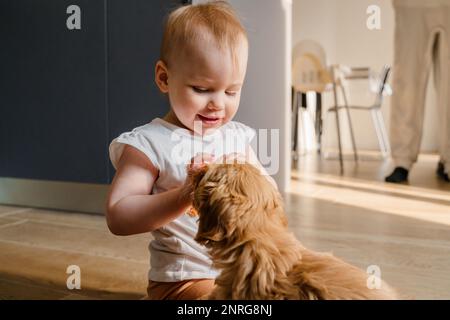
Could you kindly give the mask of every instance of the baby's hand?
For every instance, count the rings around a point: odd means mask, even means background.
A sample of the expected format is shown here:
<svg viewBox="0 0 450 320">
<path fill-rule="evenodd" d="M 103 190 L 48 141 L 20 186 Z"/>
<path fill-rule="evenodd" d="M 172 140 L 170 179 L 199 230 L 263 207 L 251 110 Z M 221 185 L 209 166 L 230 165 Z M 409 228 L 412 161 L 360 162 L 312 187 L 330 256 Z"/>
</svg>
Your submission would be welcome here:
<svg viewBox="0 0 450 320">
<path fill-rule="evenodd" d="M 214 155 L 206 153 L 200 153 L 191 159 L 190 164 L 188 164 L 186 168 L 187 170 L 187 177 L 184 184 L 181 189 L 181 196 L 187 198 L 191 203 L 193 196 L 194 191 L 193 184 L 193 180 L 192 178 L 194 174 L 208 163 L 214 162 Z"/>
<path fill-rule="evenodd" d="M 198 153 L 197 155 L 192 158 L 189 165 L 187 166 L 188 172 L 189 174 L 189 170 L 194 170 L 200 167 L 205 165 L 205 164 L 213 162 L 215 160 L 215 156 L 213 154 L 205 153 Z"/>
<path fill-rule="evenodd" d="M 218 163 L 225 164 L 232 164 L 236 163 L 239 164 L 243 164 L 250 161 L 249 157 L 243 153 L 233 152 L 234 153 L 225 154 L 219 158 L 216 162 Z"/>
</svg>

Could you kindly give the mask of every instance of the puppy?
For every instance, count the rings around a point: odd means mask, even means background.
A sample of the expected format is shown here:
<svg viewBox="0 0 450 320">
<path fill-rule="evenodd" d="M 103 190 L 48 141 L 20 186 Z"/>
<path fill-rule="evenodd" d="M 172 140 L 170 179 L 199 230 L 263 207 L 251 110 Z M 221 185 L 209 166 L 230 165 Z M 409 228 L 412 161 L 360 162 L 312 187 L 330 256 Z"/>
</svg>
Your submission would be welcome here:
<svg viewBox="0 0 450 320">
<path fill-rule="evenodd" d="M 397 299 L 398 295 L 396 291 L 380 280 L 381 285 L 380 289 L 369 289 L 367 285 L 369 277 L 367 273 L 327 253 L 319 253 L 306 249 L 288 229 L 281 196 L 271 183 L 253 165 L 246 163 L 236 164 L 208 164 L 197 170 L 191 178 L 194 189 L 193 206 L 199 217 L 199 224 L 196 241 L 206 246 L 212 258 L 214 267 L 221 271 L 215 282 L 215 288 L 207 298 L 223 300 L 228 299 L 389 299 Z"/>
</svg>

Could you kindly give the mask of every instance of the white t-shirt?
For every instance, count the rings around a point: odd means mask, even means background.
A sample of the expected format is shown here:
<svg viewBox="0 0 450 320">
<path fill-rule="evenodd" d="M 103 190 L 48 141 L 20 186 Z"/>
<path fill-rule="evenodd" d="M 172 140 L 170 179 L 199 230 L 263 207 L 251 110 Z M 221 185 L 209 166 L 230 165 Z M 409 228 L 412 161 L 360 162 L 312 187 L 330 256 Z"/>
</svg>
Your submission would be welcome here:
<svg viewBox="0 0 450 320">
<path fill-rule="evenodd" d="M 209 134 L 204 136 L 192 135 L 190 131 L 174 125 L 160 118 L 156 118 L 149 123 L 134 129 L 130 132 L 123 133 L 112 141 L 109 147 L 110 158 L 113 165 L 116 169 L 125 144 L 131 145 L 144 153 L 159 171 L 159 175 L 153 186 L 151 194 L 157 194 L 183 185 L 186 178 L 186 166 L 197 153 L 201 152 L 214 154 L 217 159 L 226 154 L 236 152 L 245 154 L 250 146 L 251 141 L 255 135 L 255 131 L 249 127 L 238 122 L 231 121 Z M 168 224 L 152 232 L 154 239 L 149 244 L 150 256 L 150 262 L 149 279 L 153 281 L 172 282 L 190 279 L 207 278 L 214 279 L 218 274 L 217 270 L 213 269 L 211 260 L 205 248 L 194 240 L 198 227 L 197 218 L 184 214 Z"/>
</svg>

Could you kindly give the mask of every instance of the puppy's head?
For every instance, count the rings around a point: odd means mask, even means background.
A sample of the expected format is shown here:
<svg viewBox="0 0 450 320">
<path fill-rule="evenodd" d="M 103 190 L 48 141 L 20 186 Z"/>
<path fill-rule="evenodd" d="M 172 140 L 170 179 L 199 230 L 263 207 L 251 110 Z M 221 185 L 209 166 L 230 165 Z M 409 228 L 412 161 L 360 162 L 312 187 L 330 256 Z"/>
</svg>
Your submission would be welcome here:
<svg viewBox="0 0 450 320">
<path fill-rule="evenodd" d="M 196 241 L 209 247 L 213 247 L 218 243 L 224 244 L 244 240 L 259 230 L 263 230 L 269 224 L 279 224 L 286 225 L 286 220 L 282 206 L 281 196 L 268 180 L 260 172 L 257 168 L 248 163 L 236 164 L 210 164 L 197 171 L 192 178 L 194 189 L 193 206 L 199 216 L 199 226 Z"/>
</svg>

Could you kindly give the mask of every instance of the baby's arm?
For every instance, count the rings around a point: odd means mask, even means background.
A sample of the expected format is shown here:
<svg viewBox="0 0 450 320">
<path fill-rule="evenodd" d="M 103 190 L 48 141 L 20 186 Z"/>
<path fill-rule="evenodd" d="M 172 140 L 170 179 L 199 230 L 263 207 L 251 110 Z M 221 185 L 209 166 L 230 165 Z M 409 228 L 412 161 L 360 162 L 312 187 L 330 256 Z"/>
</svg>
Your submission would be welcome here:
<svg viewBox="0 0 450 320">
<path fill-rule="evenodd" d="M 106 214 L 108 226 L 111 232 L 117 235 L 130 235 L 152 231 L 172 221 L 185 212 L 191 204 L 191 200 L 189 192 L 186 185 L 158 194 L 150 195 L 154 183 L 158 176 L 158 171 L 148 158 L 140 151 L 133 147 L 126 145 L 117 167 L 117 171 L 111 185 L 106 204 Z"/>
</svg>

